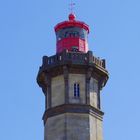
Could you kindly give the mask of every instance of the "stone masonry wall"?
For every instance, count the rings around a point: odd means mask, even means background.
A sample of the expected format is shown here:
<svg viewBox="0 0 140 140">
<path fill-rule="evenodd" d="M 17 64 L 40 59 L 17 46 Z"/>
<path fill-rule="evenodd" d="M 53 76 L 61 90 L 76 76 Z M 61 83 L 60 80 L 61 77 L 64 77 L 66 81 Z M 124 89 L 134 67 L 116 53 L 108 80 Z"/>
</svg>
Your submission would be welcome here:
<svg viewBox="0 0 140 140">
<path fill-rule="evenodd" d="M 76 113 L 67 113 L 63 114 L 48 118 L 48 119 L 45 125 L 45 139 L 43 140 L 102 140 L 102 121 L 93 116 L 88 114 Z"/>
<path fill-rule="evenodd" d="M 97 98 L 98 90 L 98 81 L 93 78 L 91 78 L 90 83 L 90 105 L 97 108 L 98 96 Z"/>
<path fill-rule="evenodd" d="M 52 96 L 51 94 L 52 100 L 52 107 L 58 106 L 59 105 L 64 104 L 64 77 L 65 76 L 62 75 L 52 78 L 52 94 L 51 92 Z"/>
<path fill-rule="evenodd" d="M 44 129 L 45 133 L 44 131 L 45 137 L 44 135 L 44 140 L 66 140 L 65 137 L 65 129 L 66 131 L 65 126 L 65 114 L 61 114 L 63 115 L 59 115 L 49 118 L 48 119 L 45 125 L 45 131 Z"/>
<path fill-rule="evenodd" d="M 93 115 L 89 115 L 90 129 L 90 140 L 103 140 L 102 133 L 102 121 L 98 119 L 97 118 L 92 116 Z"/>
</svg>

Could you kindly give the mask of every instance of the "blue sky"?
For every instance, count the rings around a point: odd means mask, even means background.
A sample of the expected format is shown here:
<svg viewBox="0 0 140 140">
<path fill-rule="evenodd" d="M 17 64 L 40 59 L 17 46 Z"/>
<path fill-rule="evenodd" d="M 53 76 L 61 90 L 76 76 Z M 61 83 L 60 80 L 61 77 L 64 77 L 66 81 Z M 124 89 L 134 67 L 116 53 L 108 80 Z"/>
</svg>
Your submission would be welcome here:
<svg viewBox="0 0 140 140">
<path fill-rule="evenodd" d="M 1 0 L 0 3 L 0 80 L 0 130 L 0 140 L 43 140 L 43 123 L 41 119 L 44 111 L 44 96 L 41 90 L 36 83 L 36 77 L 41 61 L 43 55 L 47 55 L 49 56 L 55 54 L 55 40 L 54 27 L 57 23 L 67 19 L 69 12 L 69 6 L 70 0 L 65 1 L 59 0 Z M 106 59 L 107 63 L 107 68 L 110 74 L 110 78 L 106 86 L 102 91 L 102 109 L 105 113 L 104 120 L 104 140 L 132 140 L 140 138 L 140 120 L 139 122 L 140 114 L 140 78 L 139 74 L 140 70 L 140 7 L 140 0 L 107 0 L 103 1 L 95 0 L 75 0 L 76 5 L 75 10 L 77 17 L 77 19 L 85 22 L 90 26 L 89 43 L 89 48 L 93 51 L 94 55 Z"/>
</svg>

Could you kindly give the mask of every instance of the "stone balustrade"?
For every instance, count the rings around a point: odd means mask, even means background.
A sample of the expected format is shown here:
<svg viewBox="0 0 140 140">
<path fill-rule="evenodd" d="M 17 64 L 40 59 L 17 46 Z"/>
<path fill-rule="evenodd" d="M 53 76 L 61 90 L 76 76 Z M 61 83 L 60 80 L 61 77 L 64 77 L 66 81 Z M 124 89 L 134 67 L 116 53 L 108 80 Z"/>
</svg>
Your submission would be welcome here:
<svg viewBox="0 0 140 140">
<path fill-rule="evenodd" d="M 48 57 L 49 56 L 44 56 L 43 59 L 43 66 L 47 67 L 51 67 L 56 65 L 71 64 L 86 65 L 88 64 L 95 65 L 104 69 L 106 68 L 105 65 L 105 60 L 103 59 L 98 58 L 94 56 L 93 55 L 91 51 L 86 52 L 88 53 L 74 52 L 68 52 L 65 50 L 61 53 L 59 53 L 55 55 Z"/>
</svg>

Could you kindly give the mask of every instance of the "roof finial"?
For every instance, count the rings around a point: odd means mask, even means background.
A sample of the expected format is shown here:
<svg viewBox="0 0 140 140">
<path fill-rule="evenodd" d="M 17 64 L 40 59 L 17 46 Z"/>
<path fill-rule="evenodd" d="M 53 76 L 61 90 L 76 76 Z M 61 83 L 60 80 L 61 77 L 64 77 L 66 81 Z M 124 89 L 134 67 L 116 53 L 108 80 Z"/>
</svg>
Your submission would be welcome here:
<svg viewBox="0 0 140 140">
<path fill-rule="evenodd" d="M 70 5 L 70 12 L 73 13 L 74 13 L 74 9 L 75 3 L 73 3 L 73 0 L 70 1 L 72 2 L 68 5 Z"/>
</svg>

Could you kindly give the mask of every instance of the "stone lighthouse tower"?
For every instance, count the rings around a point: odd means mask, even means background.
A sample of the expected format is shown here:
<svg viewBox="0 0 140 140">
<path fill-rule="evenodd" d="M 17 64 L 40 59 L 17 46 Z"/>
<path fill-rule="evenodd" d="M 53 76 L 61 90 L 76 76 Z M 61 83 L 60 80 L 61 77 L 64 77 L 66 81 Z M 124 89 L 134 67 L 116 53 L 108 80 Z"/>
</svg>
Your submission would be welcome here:
<svg viewBox="0 0 140 140">
<path fill-rule="evenodd" d="M 108 79 L 108 73 L 105 66 L 105 59 L 100 59 L 94 56 L 92 51 L 88 51 L 88 42 L 89 26 L 83 22 L 76 20 L 75 14 L 70 14 L 68 20 L 60 23 L 55 26 L 56 40 L 56 53 L 52 56 L 44 56 L 43 59 L 42 66 L 41 66 L 37 77 L 37 81 L 43 92 L 45 96 L 45 111 L 43 116 L 44 126 L 44 140 L 103 140 L 102 131 L 102 119 L 104 114 L 101 110 L 100 92 L 105 85 Z"/>
</svg>

